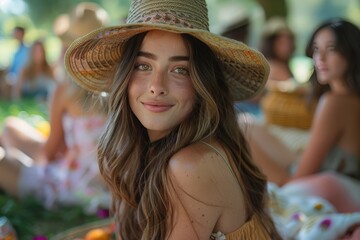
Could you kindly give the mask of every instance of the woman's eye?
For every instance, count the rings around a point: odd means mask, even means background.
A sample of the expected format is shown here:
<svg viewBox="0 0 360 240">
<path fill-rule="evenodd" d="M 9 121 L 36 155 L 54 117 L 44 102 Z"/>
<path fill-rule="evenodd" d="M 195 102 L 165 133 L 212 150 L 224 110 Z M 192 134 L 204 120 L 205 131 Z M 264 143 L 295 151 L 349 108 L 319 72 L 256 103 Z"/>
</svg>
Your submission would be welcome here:
<svg viewBox="0 0 360 240">
<path fill-rule="evenodd" d="M 150 65 L 146 64 L 136 64 L 135 66 L 135 70 L 136 69 L 143 71 L 147 71 L 151 70 L 151 69 Z"/>
<path fill-rule="evenodd" d="M 189 73 L 188 69 L 181 67 L 177 68 L 173 71 L 176 73 L 183 75 L 189 75 Z"/>
</svg>

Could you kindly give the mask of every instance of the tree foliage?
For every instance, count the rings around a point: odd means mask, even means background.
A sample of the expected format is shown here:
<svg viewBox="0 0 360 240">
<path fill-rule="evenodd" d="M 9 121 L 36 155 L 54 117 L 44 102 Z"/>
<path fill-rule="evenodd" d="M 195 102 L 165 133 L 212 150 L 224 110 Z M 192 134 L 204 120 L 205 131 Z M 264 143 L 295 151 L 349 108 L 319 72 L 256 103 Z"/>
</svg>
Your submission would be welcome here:
<svg viewBox="0 0 360 240">
<path fill-rule="evenodd" d="M 27 3 L 29 11 L 28 13 L 31 18 L 36 26 L 40 28 L 49 29 L 52 27 L 53 22 L 59 14 L 67 13 L 70 9 L 80 2 L 84 2 L 84 0 L 60 0 L 62 1 L 54 0 L 23 0 Z M 89 0 L 89 2 L 93 2 L 97 3 L 104 8 L 109 12 L 110 16 L 116 15 L 116 10 L 121 10 L 121 6 L 128 7 L 130 0 L 116 0 L 118 1 L 110 0 Z M 118 16 L 114 16 L 115 19 Z"/>
<path fill-rule="evenodd" d="M 37 27 L 47 29 L 51 28 L 53 22 L 58 15 L 66 12 L 80 2 L 85 1 L 83 0 L 24 0 L 27 4 L 29 8 L 29 15 L 32 20 Z M 88 0 L 89 2 L 93 2 L 97 3 L 110 13 L 109 14 L 113 22 L 117 22 L 124 18 L 131 0 Z M 267 18 L 273 15 L 277 15 L 286 16 L 286 4 L 285 0 L 276 0 L 272 1 L 262 0 L 252 0 L 258 2 L 263 6 L 266 13 Z M 207 0 L 210 9 L 215 8 L 221 3 L 231 1 L 242 1 L 240 0 Z"/>
<path fill-rule="evenodd" d="M 53 21 L 59 14 L 66 13 L 71 7 L 79 2 L 81 2 L 81 0 L 63 0 L 59 1 L 53 0 L 25 0 L 26 4 L 27 2 L 29 12 L 28 13 L 36 26 L 40 27 L 44 27 L 46 28 L 52 25 Z"/>
<path fill-rule="evenodd" d="M 268 19 L 274 16 L 281 16 L 286 18 L 287 14 L 287 5 L 285 1 L 286 0 L 270 0 L 272 1 L 266 0 L 257 0 L 261 5 L 265 11 L 266 18 Z"/>
</svg>

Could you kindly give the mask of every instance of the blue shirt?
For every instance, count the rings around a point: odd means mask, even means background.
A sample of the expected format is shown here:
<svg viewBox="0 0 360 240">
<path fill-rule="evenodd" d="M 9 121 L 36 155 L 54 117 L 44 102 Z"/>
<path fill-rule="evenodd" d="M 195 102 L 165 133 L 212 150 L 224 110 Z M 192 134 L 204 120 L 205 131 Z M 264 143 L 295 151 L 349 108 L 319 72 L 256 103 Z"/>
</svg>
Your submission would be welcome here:
<svg viewBox="0 0 360 240">
<path fill-rule="evenodd" d="M 11 65 L 8 72 L 11 78 L 13 79 L 17 79 L 24 65 L 27 63 L 28 59 L 29 52 L 29 48 L 22 43 L 19 47 L 15 54 Z"/>
</svg>

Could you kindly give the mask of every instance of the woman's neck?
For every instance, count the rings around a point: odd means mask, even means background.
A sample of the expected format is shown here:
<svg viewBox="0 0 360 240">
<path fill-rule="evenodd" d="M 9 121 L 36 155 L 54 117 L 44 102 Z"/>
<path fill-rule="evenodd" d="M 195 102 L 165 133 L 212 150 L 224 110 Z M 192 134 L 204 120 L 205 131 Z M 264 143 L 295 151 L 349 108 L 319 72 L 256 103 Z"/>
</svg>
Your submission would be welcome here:
<svg viewBox="0 0 360 240">
<path fill-rule="evenodd" d="M 348 86 L 345 82 L 344 78 L 343 80 L 334 81 L 329 84 L 332 92 L 341 95 L 348 95 L 353 93 L 353 92 Z"/>
</svg>

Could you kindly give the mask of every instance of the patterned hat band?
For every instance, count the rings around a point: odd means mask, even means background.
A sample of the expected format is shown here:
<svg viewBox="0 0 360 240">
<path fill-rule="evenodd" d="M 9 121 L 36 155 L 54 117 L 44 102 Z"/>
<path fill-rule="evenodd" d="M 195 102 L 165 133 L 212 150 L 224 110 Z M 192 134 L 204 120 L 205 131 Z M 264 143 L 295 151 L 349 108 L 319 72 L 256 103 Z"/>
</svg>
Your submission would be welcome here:
<svg viewBox="0 0 360 240">
<path fill-rule="evenodd" d="M 208 18 L 208 14 L 206 6 L 201 0 L 198 8 L 194 8 L 194 2 L 199 0 L 170 1 L 148 1 L 136 0 L 138 1 L 133 1 L 129 11 L 127 22 L 128 24 L 133 23 L 161 24 L 174 25 L 178 27 L 191 28 L 202 30 L 209 30 Z"/>
<path fill-rule="evenodd" d="M 176 13 L 173 11 L 155 11 L 153 12 L 145 13 L 140 16 L 139 15 L 137 19 L 130 19 L 132 24 L 133 23 L 137 23 L 158 24 L 163 24 L 177 26 L 177 27 L 201 29 L 208 30 L 208 26 L 201 25 L 201 23 L 199 22 L 194 22 L 192 23 L 188 21 L 184 20 L 190 18 L 182 14 Z M 130 24 L 130 21 L 126 22 Z"/>
</svg>

